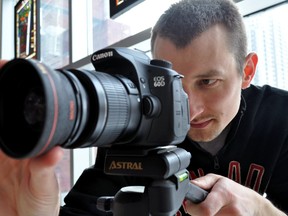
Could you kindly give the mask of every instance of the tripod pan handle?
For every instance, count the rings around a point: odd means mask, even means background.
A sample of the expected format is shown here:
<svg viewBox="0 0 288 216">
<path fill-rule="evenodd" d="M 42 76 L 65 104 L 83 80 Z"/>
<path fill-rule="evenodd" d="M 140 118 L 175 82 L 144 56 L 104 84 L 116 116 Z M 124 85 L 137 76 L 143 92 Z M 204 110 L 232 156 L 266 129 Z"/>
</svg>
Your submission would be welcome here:
<svg viewBox="0 0 288 216">
<path fill-rule="evenodd" d="M 189 200 L 196 204 L 200 203 L 200 202 L 204 201 L 208 194 L 208 192 L 201 188 L 191 183 L 189 183 L 188 190 L 188 191 L 185 197 Z"/>
</svg>

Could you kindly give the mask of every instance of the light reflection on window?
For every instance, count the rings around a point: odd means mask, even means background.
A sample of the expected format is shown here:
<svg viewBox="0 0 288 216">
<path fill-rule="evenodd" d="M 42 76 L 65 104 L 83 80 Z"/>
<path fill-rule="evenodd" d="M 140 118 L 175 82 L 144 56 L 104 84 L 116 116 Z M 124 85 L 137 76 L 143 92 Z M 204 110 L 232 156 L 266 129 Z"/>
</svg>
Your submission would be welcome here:
<svg viewBox="0 0 288 216">
<path fill-rule="evenodd" d="M 41 0 L 40 17 L 40 24 L 41 50 L 41 61 L 55 68 L 59 68 L 69 64 L 69 11 L 69 7 L 68 0 Z"/>
<path fill-rule="evenodd" d="M 167 0 L 163 1 L 155 0 L 146 0 L 114 19 L 110 19 L 109 8 L 109 1 L 97 0 L 93 0 L 93 45 L 94 51 L 106 47 L 115 43 L 123 39 L 138 33 L 153 26 L 159 17 L 172 3 L 177 2 L 177 0 Z"/>
</svg>

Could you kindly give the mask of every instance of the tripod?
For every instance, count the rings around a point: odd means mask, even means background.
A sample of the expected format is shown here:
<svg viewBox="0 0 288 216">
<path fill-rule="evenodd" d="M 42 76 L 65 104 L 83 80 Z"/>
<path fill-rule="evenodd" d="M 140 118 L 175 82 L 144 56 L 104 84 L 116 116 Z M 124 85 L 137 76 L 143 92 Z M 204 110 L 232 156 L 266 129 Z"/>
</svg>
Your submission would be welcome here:
<svg viewBox="0 0 288 216">
<path fill-rule="evenodd" d="M 97 208 L 107 212 L 113 212 L 113 216 L 174 216 L 181 206 L 184 199 L 188 199 L 195 203 L 199 203 L 205 199 L 208 193 L 204 190 L 190 183 L 189 174 L 186 169 L 190 162 L 191 154 L 185 150 L 174 146 L 165 146 L 148 149 L 134 149 L 127 151 L 111 149 L 106 155 L 105 166 L 104 170 L 106 174 L 117 175 L 135 176 L 148 177 L 152 179 L 151 183 L 147 186 L 130 186 L 122 188 L 118 191 L 114 197 L 100 197 L 97 202 Z"/>
</svg>

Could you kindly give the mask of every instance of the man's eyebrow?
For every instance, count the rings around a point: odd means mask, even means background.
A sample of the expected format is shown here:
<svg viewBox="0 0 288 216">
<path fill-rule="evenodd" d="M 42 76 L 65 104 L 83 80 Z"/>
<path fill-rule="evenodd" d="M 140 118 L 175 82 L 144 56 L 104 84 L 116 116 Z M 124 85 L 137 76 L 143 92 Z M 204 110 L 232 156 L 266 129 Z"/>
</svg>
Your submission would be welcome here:
<svg viewBox="0 0 288 216">
<path fill-rule="evenodd" d="M 220 76 L 224 74 L 223 71 L 217 70 L 209 70 L 209 71 L 201 73 L 200 73 L 194 77 L 198 78 L 207 78 L 215 76 Z"/>
</svg>

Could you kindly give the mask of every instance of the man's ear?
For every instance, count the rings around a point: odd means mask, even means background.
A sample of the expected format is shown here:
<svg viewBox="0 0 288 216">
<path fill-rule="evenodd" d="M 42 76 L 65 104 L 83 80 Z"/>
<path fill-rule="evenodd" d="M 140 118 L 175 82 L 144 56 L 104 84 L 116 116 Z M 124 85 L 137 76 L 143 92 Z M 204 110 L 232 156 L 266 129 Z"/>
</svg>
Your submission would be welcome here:
<svg viewBox="0 0 288 216">
<path fill-rule="evenodd" d="M 246 56 L 244 69 L 243 73 L 242 88 L 243 89 L 247 88 L 249 87 L 252 80 L 255 74 L 258 61 L 258 57 L 256 53 L 250 53 Z"/>
</svg>

